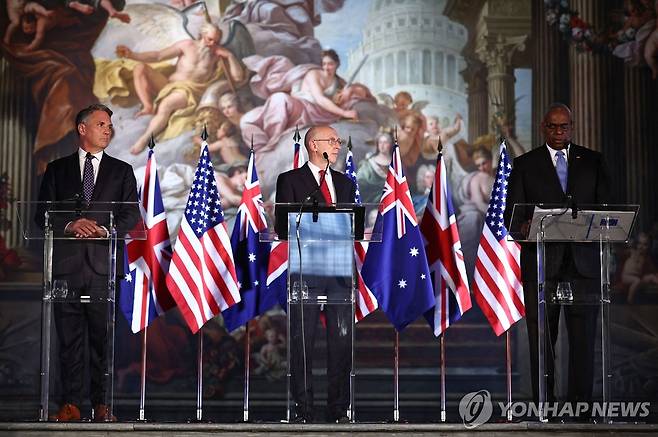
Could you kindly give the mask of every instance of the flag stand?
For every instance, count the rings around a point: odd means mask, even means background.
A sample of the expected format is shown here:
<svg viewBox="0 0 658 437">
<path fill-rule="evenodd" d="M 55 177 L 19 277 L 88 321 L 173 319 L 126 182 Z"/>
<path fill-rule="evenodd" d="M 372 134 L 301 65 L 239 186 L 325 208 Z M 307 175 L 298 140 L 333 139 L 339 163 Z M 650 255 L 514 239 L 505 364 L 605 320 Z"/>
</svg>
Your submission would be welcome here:
<svg viewBox="0 0 658 437">
<path fill-rule="evenodd" d="M 446 422 L 446 385 L 445 376 L 446 370 L 445 347 L 445 331 L 441 334 L 440 341 L 440 355 L 441 377 L 441 389 L 441 422 Z"/>
<path fill-rule="evenodd" d="M 145 421 L 145 393 L 147 362 L 147 337 L 148 325 L 142 330 L 142 345 L 141 362 L 140 389 L 140 393 L 139 416 L 139 421 Z"/>
<path fill-rule="evenodd" d="M 508 405 L 507 414 L 507 421 L 510 422 L 512 421 L 512 411 L 511 407 L 512 401 L 512 385 L 511 362 L 511 342 L 509 328 L 506 332 L 506 365 L 507 387 L 507 407 Z"/>
<path fill-rule="evenodd" d="M 196 421 L 202 421 L 203 404 L 203 361 L 202 363 L 203 355 L 203 327 L 199 329 L 197 334 L 198 338 L 197 371 L 197 402 Z"/>
<path fill-rule="evenodd" d="M 395 333 L 394 352 L 394 402 L 393 421 L 398 423 L 400 418 L 399 403 L 399 333 L 396 329 Z"/>
<path fill-rule="evenodd" d="M 243 410 L 243 421 L 248 423 L 249 419 L 249 396 L 250 374 L 250 333 L 249 322 L 247 322 L 245 326 L 245 333 L 244 356 L 244 379 Z"/>
</svg>

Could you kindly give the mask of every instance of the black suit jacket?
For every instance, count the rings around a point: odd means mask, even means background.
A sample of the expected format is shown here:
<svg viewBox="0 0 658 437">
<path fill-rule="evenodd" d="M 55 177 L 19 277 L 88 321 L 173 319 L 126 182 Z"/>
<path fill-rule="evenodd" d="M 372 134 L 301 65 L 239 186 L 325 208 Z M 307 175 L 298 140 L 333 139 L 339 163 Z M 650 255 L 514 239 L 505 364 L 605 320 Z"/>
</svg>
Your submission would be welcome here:
<svg viewBox="0 0 658 437">
<path fill-rule="evenodd" d="M 285 172 L 279 175 L 277 179 L 275 203 L 298 203 L 302 202 L 313 192 L 312 199 L 317 200 L 318 204 L 323 205 L 326 203 L 308 163 L 305 163 L 302 167 Z M 336 203 L 354 203 L 356 186 L 347 176 L 337 171 L 330 169 L 336 194 Z M 275 222 L 275 229 L 279 235 L 287 235 L 287 224 L 284 220 L 277 218 Z"/>
<path fill-rule="evenodd" d="M 97 274 L 103 275 L 108 273 L 108 241 L 56 240 L 53 253 L 53 274 L 57 276 L 77 274 L 82 271 L 84 262 Z M 132 166 L 105 153 L 100 162 L 91 202 L 137 202 L 136 183 Z M 41 183 L 39 201 L 69 201 L 77 197 L 81 198 L 82 189 L 81 172 L 78 153 L 77 151 L 71 155 L 55 160 L 48 164 Z M 137 223 L 140 214 L 138 207 L 114 206 L 112 209 L 117 231 L 129 230 Z M 108 227 L 109 223 L 103 223 L 101 217 L 105 218 L 108 214 L 94 214 L 93 204 L 90 210 L 83 210 L 82 214 L 98 221 L 100 225 Z M 123 275 L 123 244 L 119 243 L 117 253 L 117 275 Z M 35 219 L 40 226 L 44 225 L 44 208 L 38 208 Z M 64 226 L 76 217 L 64 218 L 58 222 L 54 222 L 53 226 Z"/>
<path fill-rule="evenodd" d="M 505 222 L 509 226 L 514 205 L 518 203 L 549 203 L 566 205 L 569 194 L 576 205 L 610 203 L 608 175 L 601 154 L 572 143 L 569 149 L 567 191 L 563 192 L 549 152 L 546 145 L 534 149 L 516 158 L 509 180 L 505 216 Z M 595 278 L 600 274 L 597 245 L 588 243 L 554 243 L 546 245 L 546 279 L 556 278 L 566 251 L 571 251 L 578 273 L 586 277 Z M 536 257 L 536 244 L 523 243 L 521 254 L 522 275 L 525 281 L 536 281 L 537 276 Z M 527 210 L 525 220 L 531 220 L 532 210 Z"/>
</svg>

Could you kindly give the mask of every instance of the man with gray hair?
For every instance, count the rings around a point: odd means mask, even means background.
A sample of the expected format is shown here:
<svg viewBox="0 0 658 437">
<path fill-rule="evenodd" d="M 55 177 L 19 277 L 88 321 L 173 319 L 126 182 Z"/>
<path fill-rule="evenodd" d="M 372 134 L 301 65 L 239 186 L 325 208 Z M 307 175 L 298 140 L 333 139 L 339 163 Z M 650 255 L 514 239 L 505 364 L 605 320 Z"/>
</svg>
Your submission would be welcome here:
<svg viewBox="0 0 658 437">
<path fill-rule="evenodd" d="M 220 78 L 222 73 L 229 76 L 227 79 L 234 84 L 243 82 L 246 77 L 245 71 L 242 65 L 232 52 L 220 45 L 222 32 L 215 24 L 207 23 L 201 27 L 199 39 L 179 41 L 161 50 L 138 53 L 123 45 L 117 45 L 116 52 L 118 56 L 138 61 L 133 70 L 133 80 L 135 91 L 142 105 L 142 109 L 135 116 L 145 115 L 154 115 L 145 131 L 131 148 L 131 153 L 138 154 L 144 150 L 151 135 L 158 135 L 167 128 L 167 138 L 172 138 L 183 132 L 182 126 L 172 126 L 177 122 L 171 118 L 188 116 L 192 114 L 203 93 L 211 82 Z M 148 64 L 158 62 L 178 58 L 175 71 L 168 77 Z"/>
</svg>

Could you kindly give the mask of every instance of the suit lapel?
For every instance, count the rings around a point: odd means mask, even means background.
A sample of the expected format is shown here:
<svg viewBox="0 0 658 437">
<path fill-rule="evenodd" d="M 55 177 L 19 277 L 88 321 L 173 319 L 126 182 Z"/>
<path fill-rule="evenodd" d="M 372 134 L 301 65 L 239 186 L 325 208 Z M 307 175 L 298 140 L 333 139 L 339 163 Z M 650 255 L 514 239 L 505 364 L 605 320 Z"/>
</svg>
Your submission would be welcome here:
<svg viewBox="0 0 658 437">
<path fill-rule="evenodd" d="M 81 170 L 78 151 L 76 149 L 76 152 L 70 156 L 70 160 L 68 165 L 69 169 L 68 174 L 69 181 L 68 183 L 70 187 L 76 187 L 75 193 L 82 195 L 83 191 L 81 175 L 82 170 Z"/>
<path fill-rule="evenodd" d="M 552 186 L 551 190 L 556 193 L 560 193 L 563 197 L 565 192 L 563 192 L 557 172 L 550 153 L 547 146 L 545 144 L 543 147 L 544 151 L 542 154 L 540 162 L 540 169 L 549 176 L 543 180 L 552 181 L 551 186 Z"/>
<path fill-rule="evenodd" d="M 111 163 L 109 157 L 106 153 L 103 153 L 103 156 L 100 162 L 98 172 L 94 186 L 94 190 L 92 196 L 92 201 L 97 201 L 103 198 L 101 195 L 104 188 L 108 185 L 107 181 L 109 180 L 111 171 Z"/>
<path fill-rule="evenodd" d="M 579 168 L 582 162 L 582 155 L 580 149 L 580 147 L 572 143 L 570 149 L 568 164 L 567 191 L 568 193 L 572 194 L 576 182 L 576 178 L 579 172 Z"/>
</svg>

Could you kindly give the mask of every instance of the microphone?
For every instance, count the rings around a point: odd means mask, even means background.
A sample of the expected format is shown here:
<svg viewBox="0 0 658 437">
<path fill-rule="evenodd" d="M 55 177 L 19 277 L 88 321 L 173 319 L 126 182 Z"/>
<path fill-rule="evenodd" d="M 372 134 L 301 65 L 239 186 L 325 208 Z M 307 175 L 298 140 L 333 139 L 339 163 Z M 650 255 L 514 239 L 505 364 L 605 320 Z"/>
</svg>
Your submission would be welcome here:
<svg viewBox="0 0 658 437">
<path fill-rule="evenodd" d="M 578 216 L 578 212 L 576 203 L 572 195 L 569 195 L 568 198 L 569 206 L 571 207 L 571 211 L 572 219 L 575 220 L 576 220 Z"/>
</svg>

